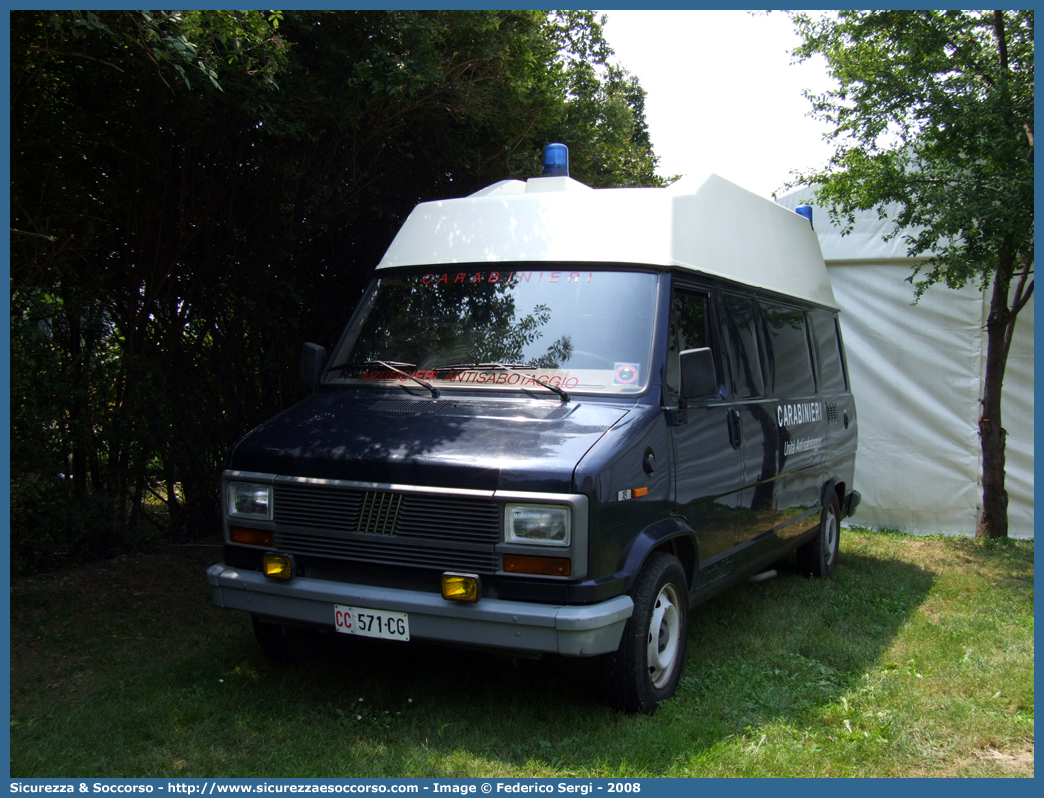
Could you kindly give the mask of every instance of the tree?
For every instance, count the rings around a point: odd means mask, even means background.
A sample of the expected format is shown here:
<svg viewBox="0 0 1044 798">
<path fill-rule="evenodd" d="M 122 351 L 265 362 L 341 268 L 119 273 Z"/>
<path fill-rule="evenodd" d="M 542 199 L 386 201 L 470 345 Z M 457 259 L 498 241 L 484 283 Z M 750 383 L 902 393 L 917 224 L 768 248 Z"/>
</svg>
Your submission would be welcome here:
<svg viewBox="0 0 1044 798">
<path fill-rule="evenodd" d="M 236 184 L 236 128 L 243 125 L 239 105 L 278 88 L 273 78 L 286 64 L 286 46 L 276 31 L 280 15 L 245 12 L 34 12 L 12 13 L 11 171 L 12 453 L 12 552 L 18 566 L 57 550 L 100 555 L 126 543 L 128 531 L 143 524 L 142 498 L 149 484 L 164 481 L 175 539 L 201 519 L 199 508 L 216 503 L 193 483 L 212 483 L 222 418 L 216 392 L 192 380 L 194 369 L 214 370 L 199 353 L 213 326 L 205 293 L 221 294 L 223 264 L 211 260 Z"/>
<path fill-rule="evenodd" d="M 332 346 L 356 299 L 405 216 L 419 201 L 467 194 L 500 179 L 539 174 L 542 145 L 553 140 L 573 146 L 573 176 L 596 184 L 639 185 L 657 181 L 638 83 L 614 64 L 592 12 L 497 11 L 33 11 L 11 13 L 11 120 L 12 550 L 17 570 L 56 550 L 96 557 L 119 549 L 150 527 L 145 498 L 153 490 L 169 503 L 164 535 L 177 541 L 219 529 L 218 477 L 227 451 L 243 433 L 303 396 L 295 374 L 299 350 L 306 339 Z"/>
<path fill-rule="evenodd" d="M 903 236 L 910 254 L 931 257 L 911 275 L 915 300 L 936 283 L 956 289 L 970 283 L 991 292 L 987 322 L 987 354 L 979 431 L 983 465 L 983 507 L 979 536 L 1007 537 L 1007 494 L 1005 488 L 1005 431 L 1002 424 L 1001 395 L 1004 373 L 1016 319 L 1033 294 L 1033 130 L 1034 96 L 1033 11 L 884 11 L 845 11 L 830 15 L 790 14 L 802 44 L 793 52 L 799 60 L 821 55 L 839 87 L 810 98 L 814 116 L 835 126 L 828 136 L 837 148 L 826 167 L 797 174 L 794 184 L 817 185 L 816 199 L 850 230 L 856 210 L 896 208 L 891 236 Z"/>
</svg>

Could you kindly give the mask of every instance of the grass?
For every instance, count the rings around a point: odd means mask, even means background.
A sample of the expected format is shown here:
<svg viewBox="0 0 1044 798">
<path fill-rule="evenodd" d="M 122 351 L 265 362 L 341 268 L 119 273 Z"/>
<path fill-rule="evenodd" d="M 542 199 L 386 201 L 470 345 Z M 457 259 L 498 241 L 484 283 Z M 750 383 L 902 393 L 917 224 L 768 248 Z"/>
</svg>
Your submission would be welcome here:
<svg viewBox="0 0 1044 798">
<path fill-rule="evenodd" d="M 201 573 L 221 556 L 218 548 L 183 548 L 161 555 L 140 554 L 59 573 L 12 580 L 11 776 L 15 777 L 234 777 L 999 776 L 1033 776 L 1033 542 L 914 537 L 850 530 L 842 536 L 842 563 L 830 580 L 806 580 L 785 566 L 774 580 L 738 587 L 692 612 L 688 659 L 677 696 L 651 717 L 619 715 L 601 705 L 594 661 L 553 658 L 517 662 L 471 651 L 338 638 L 319 661 L 283 668 L 266 661 L 253 640 L 247 615 L 213 608 Z"/>
</svg>

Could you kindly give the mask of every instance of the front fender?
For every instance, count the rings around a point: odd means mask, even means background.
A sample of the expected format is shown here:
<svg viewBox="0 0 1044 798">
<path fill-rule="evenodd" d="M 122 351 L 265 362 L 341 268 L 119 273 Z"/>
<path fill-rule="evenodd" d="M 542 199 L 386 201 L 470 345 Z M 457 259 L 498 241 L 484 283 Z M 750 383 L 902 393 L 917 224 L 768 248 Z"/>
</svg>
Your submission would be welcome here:
<svg viewBox="0 0 1044 798">
<path fill-rule="evenodd" d="M 626 594 L 632 592 L 645 563 L 654 552 L 665 551 L 672 554 L 678 558 L 686 575 L 688 584 L 691 590 L 694 576 L 698 569 L 699 557 L 698 545 L 695 533 L 681 517 L 671 516 L 647 527 L 638 534 L 625 553 L 620 566 L 619 573 L 624 579 Z"/>
</svg>

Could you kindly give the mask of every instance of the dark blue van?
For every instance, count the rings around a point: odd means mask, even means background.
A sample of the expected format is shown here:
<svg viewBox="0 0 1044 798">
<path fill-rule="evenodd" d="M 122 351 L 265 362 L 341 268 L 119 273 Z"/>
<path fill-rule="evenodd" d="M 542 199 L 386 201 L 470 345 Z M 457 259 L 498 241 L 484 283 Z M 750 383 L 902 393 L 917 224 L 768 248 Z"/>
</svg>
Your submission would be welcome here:
<svg viewBox="0 0 1044 798">
<path fill-rule="evenodd" d="M 231 451 L 223 480 L 226 538 L 223 561 L 207 570 L 215 605 L 250 612 L 261 649 L 280 662 L 301 658 L 321 632 L 481 646 L 513 653 L 603 657 L 609 703 L 623 710 L 649 712 L 674 693 L 684 662 L 690 609 L 723 589 L 763 571 L 794 550 L 802 570 L 823 577 L 837 564 L 840 521 L 855 510 L 856 410 L 848 379 L 837 310 L 816 236 L 807 219 L 717 177 L 662 189 L 589 189 L 552 166 L 545 177 L 499 183 L 466 198 L 420 204 L 389 249 L 332 353 L 310 343 L 303 348 L 300 376 L 314 391 L 309 398 L 247 434 Z"/>
</svg>

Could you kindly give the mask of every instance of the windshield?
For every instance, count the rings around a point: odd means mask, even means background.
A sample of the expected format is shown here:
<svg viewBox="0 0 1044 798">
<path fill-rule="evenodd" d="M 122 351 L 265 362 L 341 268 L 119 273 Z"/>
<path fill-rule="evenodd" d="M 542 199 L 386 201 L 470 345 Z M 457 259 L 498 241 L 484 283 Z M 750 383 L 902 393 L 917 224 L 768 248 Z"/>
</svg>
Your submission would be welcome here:
<svg viewBox="0 0 1044 798">
<path fill-rule="evenodd" d="M 541 381 L 568 391 L 587 393 L 632 394 L 643 391 L 648 382 L 655 310 L 656 274 L 607 271 L 450 271 L 421 273 L 396 272 L 375 278 L 364 297 L 360 310 L 333 357 L 323 380 L 324 384 L 366 384 L 394 382 L 419 389 L 419 380 L 439 388 L 506 389 L 550 393 Z"/>
</svg>

